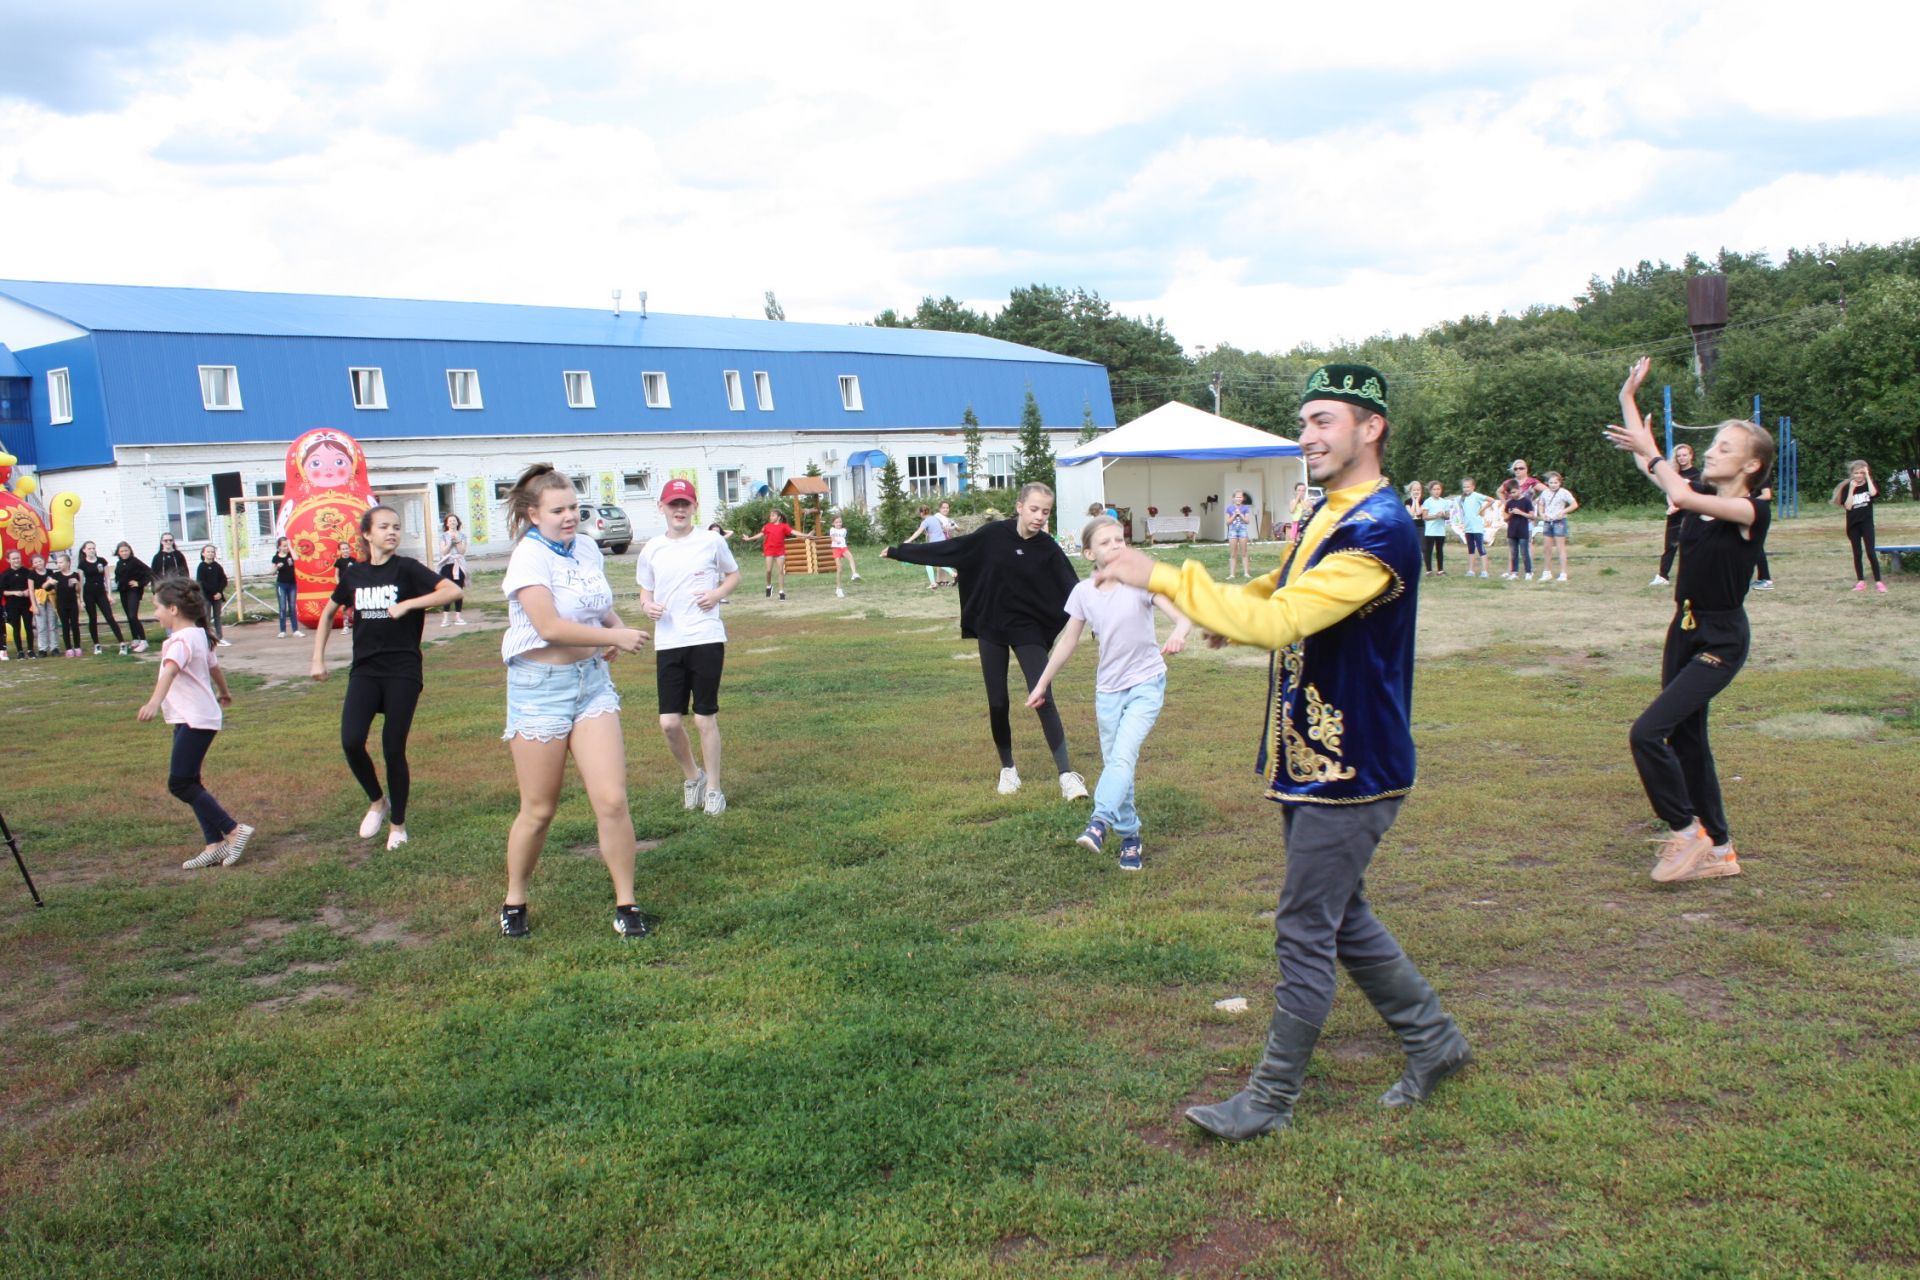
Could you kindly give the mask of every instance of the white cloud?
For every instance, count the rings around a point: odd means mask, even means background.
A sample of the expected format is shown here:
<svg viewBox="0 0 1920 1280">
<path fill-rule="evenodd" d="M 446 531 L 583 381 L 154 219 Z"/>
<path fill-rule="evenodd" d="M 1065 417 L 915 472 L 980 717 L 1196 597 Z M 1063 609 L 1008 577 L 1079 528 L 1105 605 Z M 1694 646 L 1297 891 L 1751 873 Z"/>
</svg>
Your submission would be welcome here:
<svg viewBox="0 0 1920 1280">
<path fill-rule="evenodd" d="M 654 309 L 752 315 L 772 286 L 795 318 L 850 320 L 950 291 L 990 304 L 1032 280 L 1098 288 L 1124 307 L 1163 315 L 1183 341 L 1277 347 L 1567 299 L 1593 274 L 1649 256 L 1910 236 L 1920 158 L 1911 146 L 1823 173 L 1754 164 L 1752 140 L 1775 128 L 1849 130 L 1920 122 L 1920 84 L 1898 66 L 1917 19 L 1875 8 L 1868 39 L 1848 0 L 1807 11 L 1771 1 L 1678 9 L 1668 4 L 1351 5 L 1331 27 L 1281 6 L 1240 4 L 1171 13 L 1162 6 L 824 4 L 642 10 L 610 0 L 564 5 L 476 0 L 452 23 L 441 7 L 332 0 L 295 31 L 177 36 L 123 72 L 124 105 L 76 115 L 0 96 L 0 275 L 601 305 L 609 288 L 649 289 Z M 1730 122 L 1745 138 L 1744 158 L 1720 140 Z"/>
</svg>

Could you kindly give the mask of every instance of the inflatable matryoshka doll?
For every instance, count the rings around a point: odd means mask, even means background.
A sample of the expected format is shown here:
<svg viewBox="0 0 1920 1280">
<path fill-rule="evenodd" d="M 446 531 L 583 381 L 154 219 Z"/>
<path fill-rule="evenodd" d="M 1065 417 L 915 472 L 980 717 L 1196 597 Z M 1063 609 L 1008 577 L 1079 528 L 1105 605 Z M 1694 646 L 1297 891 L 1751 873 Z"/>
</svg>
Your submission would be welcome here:
<svg viewBox="0 0 1920 1280">
<path fill-rule="evenodd" d="M 296 561 L 296 614 L 303 627 L 315 628 L 336 584 L 335 559 L 342 554 L 364 560 L 367 552 L 358 526 L 362 514 L 373 503 L 365 456 L 357 441 L 341 430 L 322 428 L 302 434 L 288 449 L 286 460 L 286 496 L 281 515 L 281 533 L 288 538 Z"/>
</svg>

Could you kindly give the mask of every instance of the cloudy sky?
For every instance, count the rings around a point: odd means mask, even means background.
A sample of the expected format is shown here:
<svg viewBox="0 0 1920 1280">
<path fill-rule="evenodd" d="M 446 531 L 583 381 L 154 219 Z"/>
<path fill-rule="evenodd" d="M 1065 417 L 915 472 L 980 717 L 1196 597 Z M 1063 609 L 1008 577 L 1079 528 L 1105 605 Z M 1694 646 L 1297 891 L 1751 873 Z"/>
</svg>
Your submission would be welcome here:
<svg viewBox="0 0 1920 1280">
<path fill-rule="evenodd" d="M 0 277 L 354 293 L 594 306 L 647 289 L 654 310 L 753 316 L 772 287 L 793 319 L 851 322 L 943 292 L 986 307 L 1033 281 L 1094 288 L 1128 312 L 1162 315 L 1182 342 L 1272 349 L 1571 299 L 1590 276 L 1644 259 L 1920 235 L 1920 7 L 1853 0 L 1478 4 L 868 3 L 657 4 L 646 0 L 467 0 L 461 5 L 360 0 L 0 0 Z"/>
</svg>

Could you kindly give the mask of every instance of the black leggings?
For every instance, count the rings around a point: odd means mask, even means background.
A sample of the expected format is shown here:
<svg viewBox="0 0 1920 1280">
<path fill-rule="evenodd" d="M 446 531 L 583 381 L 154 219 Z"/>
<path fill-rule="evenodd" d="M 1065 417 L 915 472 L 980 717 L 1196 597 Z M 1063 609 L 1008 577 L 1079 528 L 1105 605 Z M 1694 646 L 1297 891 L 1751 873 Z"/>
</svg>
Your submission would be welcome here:
<svg viewBox="0 0 1920 1280">
<path fill-rule="evenodd" d="M 56 609 L 61 637 L 61 646 L 63 650 L 78 650 L 81 645 L 79 622 L 79 605 L 77 600 L 70 598 L 64 601 L 56 601 Z"/>
<path fill-rule="evenodd" d="M 126 588 L 119 591 L 121 606 L 129 621 L 129 630 L 133 640 L 141 642 L 146 641 L 146 633 L 139 614 L 143 588 Z"/>
<path fill-rule="evenodd" d="M 1881 581 L 1881 572 L 1875 545 L 1875 529 L 1871 519 L 1857 522 L 1850 519 L 1847 524 L 1847 534 L 1852 552 L 1856 581 L 1864 581 L 1865 575 L 1862 564 L 1863 550 L 1866 564 L 1871 567 L 1875 582 Z"/>
<path fill-rule="evenodd" d="M 382 751 L 387 773 L 387 785 L 391 795 L 390 820 L 393 826 L 404 826 L 410 787 L 410 773 L 406 756 L 407 738 L 423 686 L 415 679 L 350 675 L 341 714 L 341 744 L 351 771 L 371 801 L 378 802 L 384 794 L 366 743 L 375 714 L 383 714 Z"/>
<path fill-rule="evenodd" d="M 1444 572 L 1444 558 L 1446 543 L 1446 536 L 1425 535 L 1422 544 L 1424 568 L 1430 571 Z"/>
<path fill-rule="evenodd" d="M 1680 527 L 1684 518 L 1684 513 L 1676 513 L 1666 517 L 1663 552 L 1659 562 L 1658 576 L 1670 579 L 1673 564 L 1678 552 Z"/>
<path fill-rule="evenodd" d="M 1731 682 L 1746 660 L 1751 639 L 1744 610 L 1693 613 L 1694 628 L 1683 626 L 1688 614 L 1684 608 L 1669 627 L 1663 654 L 1662 691 L 1633 725 L 1629 740 L 1637 769 L 1655 813 L 1674 830 L 1684 829 L 1697 817 L 1717 846 L 1730 840 L 1727 821 L 1708 737 L 1708 711 L 1711 700 Z"/>
<path fill-rule="evenodd" d="M 99 621 L 102 613 L 117 643 L 123 639 L 110 599 L 103 585 L 89 584 L 83 589 L 92 643 L 100 644 Z"/>
<path fill-rule="evenodd" d="M 6 630 L 11 632 L 16 652 L 23 655 L 33 649 L 34 625 L 31 605 L 20 604 L 16 599 L 9 597 L 0 607 L 0 621 L 4 621 Z M 0 645 L 4 645 L 4 636 L 0 636 Z"/>
<path fill-rule="evenodd" d="M 1039 644 L 1021 644 L 1012 648 L 983 638 L 977 641 L 987 693 L 992 736 L 1003 768 L 1014 767 L 1008 686 L 1010 652 L 1017 658 L 1029 694 L 1048 662 L 1048 650 Z M 1070 772 L 1070 766 L 1064 728 L 1050 690 L 1037 712 L 1044 736 L 1059 772 Z"/>
</svg>

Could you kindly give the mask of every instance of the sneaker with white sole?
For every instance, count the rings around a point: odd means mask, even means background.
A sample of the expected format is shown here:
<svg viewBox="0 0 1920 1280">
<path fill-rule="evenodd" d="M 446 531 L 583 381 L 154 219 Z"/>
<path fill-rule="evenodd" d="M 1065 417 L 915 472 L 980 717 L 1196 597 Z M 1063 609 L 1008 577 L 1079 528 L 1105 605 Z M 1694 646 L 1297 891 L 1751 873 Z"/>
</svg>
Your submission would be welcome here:
<svg viewBox="0 0 1920 1280">
<path fill-rule="evenodd" d="M 718 816 L 726 810 L 727 804 L 724 794 L 718 790 L 708 790 L 705 795 L 704 813 L 709 816 Z"/>
<path fill-rule="evenodd" d="M 194 857 L 183 862 L 182 868 L 188 870 L 196 870 L 213 866 L 221 860 L 225 849 L 225 845 L 216 845 L 212 848 L 207 849 Z"/>
<path fill-rule="evenodd" d="M 1766 591 L 1775 590 L 1773 581 L 1769 579 L 1756 580 L 1753 586 L 1753 590 Z"/>
<path fill-rule="evenodd" d="M 1137 833 L 1123 838 L 1119 849 L 1118 868 L 1124 871 L 1138 871 L 1143 869 L 1143 841 Z"/>
<path fill-rule="evenodd" d="M 1021 781 L 1016 768 L 1010 766 L 1001 768 L 997 789 L 1000 795 L 1010 795 L 1015 793 L 1020 789 Z"/>
<path fill-rule="evenodd" d="M 690 811 L 700 807 L 705 787 L 706 776 L 703 769 L 697 769 L 693 779 L 683 781 L 683 808 Z"/>
<path fill-rule="evenodd" d="M 223 637 L 217 641 L 217 647 L 232 647 L 232 643 Z"/>
<path fill-rule="evenodd" d="M 1104 851 L 1104 843 L 1109 831 L 1107 823 L 1095 817 L 1089 821 L 1085 828 L 1076 839 L 1075 843 L 1089 851 L 1097 854 Z"/>
<path fill-rule="evenodd" d="M 1669 579 L 1660 574 L 1656 574 L 1651 580 L 1649 585 L 1657 587 L 1670 585 Z"/>
<path fill-rule="evenodd" d="M 647 937 L 651 931 L 651 923 L 643 913 L 634 905 L 615 906 L 614 930 L 618 935 L 630 939 Z"/>
<path fill-rule="evenodd" d="M 1070 801 L 1088 797 L 1089 793 L 1082 775 L 1076 772 L 1068 771 L 1059 775 L 1059 783 L 1063 799 Z"/>
<path fill-rule="evenodd" d="M 1568 581 L 1568 576 L 1564 572 L 1556 576 L 1556 582 L 1564 582 Z"/>
<path fill-rule="evenodd" d="M 409 835 L 404 825 L 396 825 L 390 828 L 388 838 L 385 847 L 387 851 L 395 851 L 409 842 Z"/>
<path fill-rule="evenodd" d="M 376 835 L 387 820 L 390 810 L 390 801 L 385 797 L 373 803 L 363 817 L 358 829 L 359 839 L 370 839 Z"/>
<path fill-rule="evenodd" d="M 836 598 L 845 598 L 845 591 L 841 588 L 836 588 Z"/>
<path fill-rule="evenodd" d="M 220 860 L 222 866 L 233 866 L 241 860 L 248 843 L 255 831 L 253 826 L 241 823 L 228 835 L 224 847 L 224 855 Z"/>
<path fill-rule="evenodd" d="M 527 904 L 503 904 L 499 914 L 499 928 L 503 937 L 512 938 L 524 938 L 530 933 Z"/>
<path fill-rule="evenodd" d="M 1654 881 L 1664 883 L 1696 878 L 1694 874 L 1699 864 L 1713 855 L 1714 843 L 1697 822 L 1688 828 L 1671 832 L 1662 844 L 1656 864 L 1650 874 Z"/>
</svg>

